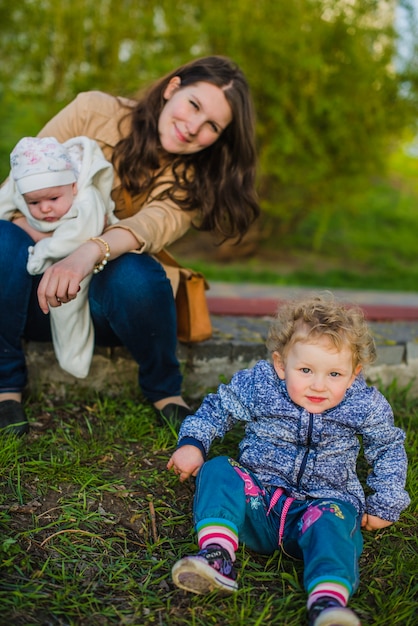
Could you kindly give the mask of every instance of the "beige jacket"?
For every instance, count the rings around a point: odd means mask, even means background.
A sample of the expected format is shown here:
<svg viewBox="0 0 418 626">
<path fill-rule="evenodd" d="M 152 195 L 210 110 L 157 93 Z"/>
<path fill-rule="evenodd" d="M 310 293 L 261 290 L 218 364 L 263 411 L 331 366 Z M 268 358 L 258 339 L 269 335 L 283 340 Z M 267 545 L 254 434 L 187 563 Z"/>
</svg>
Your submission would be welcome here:
<svg viewBox="0 0 418 626">
<path fill-rule="evenodd" d="M 135 105 L 135 101 L 115 97 L 99 91 L 82 92 L 43 127 L 39 135 L 43 137 L 54 136 L 58 141 L 63 142 L 73 137 L 83 135 L 95 140 L 102 149 L 106 158 L 110 160 L 115 146 L 123 135 L 130 131 L 130 118 L 124 119 L 119 130 L 119 122 L 129 112 L 129 108 Z M 141 246 L 140 252 L 155 254 L 184 235 L 191 225 L 192 220 L 196 217 L 198 211 L 186 212 L 181 210 L 176 203 L 168 199 L 163 201 L 153 199 L 152 195 L 131 197 L 122 192 L 120 181 L 115 174 L 111 197 L 115 203 L 115 215 L 121 220 L 114 227 L 128 229 L 136 238 Z M 178 269 L 164 266 L 175 293 L 178 285 Z M 170 181 L 166 177 L 161 177 L 161 186 Z"/>
</svg>

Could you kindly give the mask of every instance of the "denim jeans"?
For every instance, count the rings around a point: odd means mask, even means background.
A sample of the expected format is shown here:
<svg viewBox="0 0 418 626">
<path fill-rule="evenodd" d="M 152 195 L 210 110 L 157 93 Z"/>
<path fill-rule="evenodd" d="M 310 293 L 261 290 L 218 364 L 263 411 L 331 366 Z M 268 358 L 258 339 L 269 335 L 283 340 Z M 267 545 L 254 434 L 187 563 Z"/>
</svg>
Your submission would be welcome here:
<svg viewBox="0 0 418 626">
<path fill-rule="evenodd" d="M 221 526 L 226 523 L 251 550 L 263 554 L 273 554 L 279 547 L 279 530 L 283 525 L 283 539 L 281 547 L 286 554 L 304 560 L 304 586 L 308 593 L 319 583 L 333 581 L 344 585 L 351 595 L 359 585 L 359 558 L 362 551 L 363 541 L 360 529 L 360 516 L 351 504 L 335 499 L 318 499 L 294 500 L 285 514 L 284 527 L 282 515 L 288 497 L 284 493 L 270 510 L 274 489 L 266 489 L 249 470 L 230 458 L 221 456 L 204 463 L 197 474 L 194 507 L 194 522 L 197 530 L 208 525 Z"/>
<path fill-rule="evenodd" d="M 139 366 L 139 383 L 143 393 L 148 400 L 155 402 L 169 396 L 180 395 L 182 379 L 176 354 L 177 345 L 175 304 L 170 283 L 161 265 L 152 257 L 146 254 L 127 253 L 110 262 L 103 271 L 93 275 L 89 290 L 90 311 L 95 330 L 95 343 L 102 346 L 125 346 Z M 27 383 L 27 372 L 22 340 L 51 341 L 49 315 L 43 314 L 39 307 L 36 293 L 41 276 L 30 276 L 26 270 L 28 247 L 34 242 L 23 230 L 10 222 L 0 219 L 0 392 L 12 391 L 21 392 Z"/>
</svg>

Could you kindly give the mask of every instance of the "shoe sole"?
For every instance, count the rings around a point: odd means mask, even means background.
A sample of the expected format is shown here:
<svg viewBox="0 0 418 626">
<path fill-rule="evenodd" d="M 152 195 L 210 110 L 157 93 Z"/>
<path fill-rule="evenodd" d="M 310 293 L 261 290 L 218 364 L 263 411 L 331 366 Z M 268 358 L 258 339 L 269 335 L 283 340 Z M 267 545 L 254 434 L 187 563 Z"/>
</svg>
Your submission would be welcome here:
<svg viewBox="0 0 418 626">
<path fill-rule="evenodd" d="M 344 608 L 329 608 L 322 611 L 315 621 L 313 626 L 362 626 L 357 616 L 350 609 Z"/>
<path fill-rule="evenodd" d="M 12 435 L 20 437 L 29 432 L 29 423 L 25 421 L 26 422 L 20 422 L 8 425 L 0 428 L 0 435 L 3 434 L 7 436 Z"/>
<path fill-rule="evenodd" d="M 173 565 L 172 572 L 172 578 L 175 585 L 181 589 L 194 593 L 202 595 L 207 594 L 215 590 L 221 591 L 225 593 L 235 593 L 238 589 L 238 584 L 233 580 L 223 575 L 208 564 L 206 560 L 196 557 L 185 557 Z"/>
</svg>

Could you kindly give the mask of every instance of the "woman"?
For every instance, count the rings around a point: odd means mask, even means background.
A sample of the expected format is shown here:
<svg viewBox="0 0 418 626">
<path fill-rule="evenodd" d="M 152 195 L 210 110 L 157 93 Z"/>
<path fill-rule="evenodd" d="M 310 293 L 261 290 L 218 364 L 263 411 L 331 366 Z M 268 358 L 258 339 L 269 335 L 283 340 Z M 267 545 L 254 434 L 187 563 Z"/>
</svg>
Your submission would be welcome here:
<svg viewBox="0 0 418 626">
<path fill-rule="evenodd" d="M 242 237 L 259 213 L 255 189 L 255 149 L 253 109 L 246 79 L 238 67 L 227 58 L 212 56 L 192 61 L 159 80 L 135 101 L 98 92 L 82 93 L 53 118 L 41 131 L 40 136 L 55 136 L 60 143 L 80 134 L 96 140 L 114 167 L 113 199 L 118 223 L 105 230 L 100 239 L 86 241 L 76 251 L 47 269 L 42 277 L 32 277 L 25 270 L 27 248 L 41 236 L 32 231 L 23 217 L 18 214 L 12 222 L 0 221 L 0 268 L 2 279 L 0 298 L 0 427 L 10 426 L 18 435 L 29 429 L 20 396 L 28 379 L 21 339 L 50 340 L 48 308 L 61 306 L 77 297 L 81 280 L 95 272 L 89 287 L 89 301 L 97 345 L 125 345 L 139 366 L 139 382 L 144 395 L 166 418 L 186 416 L 188 408 L 181 395 L 182 379 L 176 354 L 176 318 L 174 297 L 178 277 L 172 269 L 166 271 L 153 255 L 180 238 L 191 227 L 218 233 L 224 239 Z"/>
</svg>

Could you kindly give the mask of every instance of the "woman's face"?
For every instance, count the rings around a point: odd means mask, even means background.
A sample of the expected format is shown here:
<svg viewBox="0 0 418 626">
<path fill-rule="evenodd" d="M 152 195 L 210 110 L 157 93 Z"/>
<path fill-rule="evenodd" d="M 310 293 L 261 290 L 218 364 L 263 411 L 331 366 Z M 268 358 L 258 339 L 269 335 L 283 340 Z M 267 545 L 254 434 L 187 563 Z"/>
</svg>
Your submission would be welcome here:
<svg viewBox="0 0 418 626">
<path fill-rule="evenodd" d="M 161 112 L 158 123 L 158 131 L 161 144 L 166 152 L 174 154 L 190 154 L 198 152 L 214 143 L 232 120 L 232 112 L 222 89 L 210 83 L 204 82 L 198 82 L 185 87 L 181 87 L 180 77 L 175 77 L 169 83 L 164 93 L 166 102 Z"/>
</svg>

